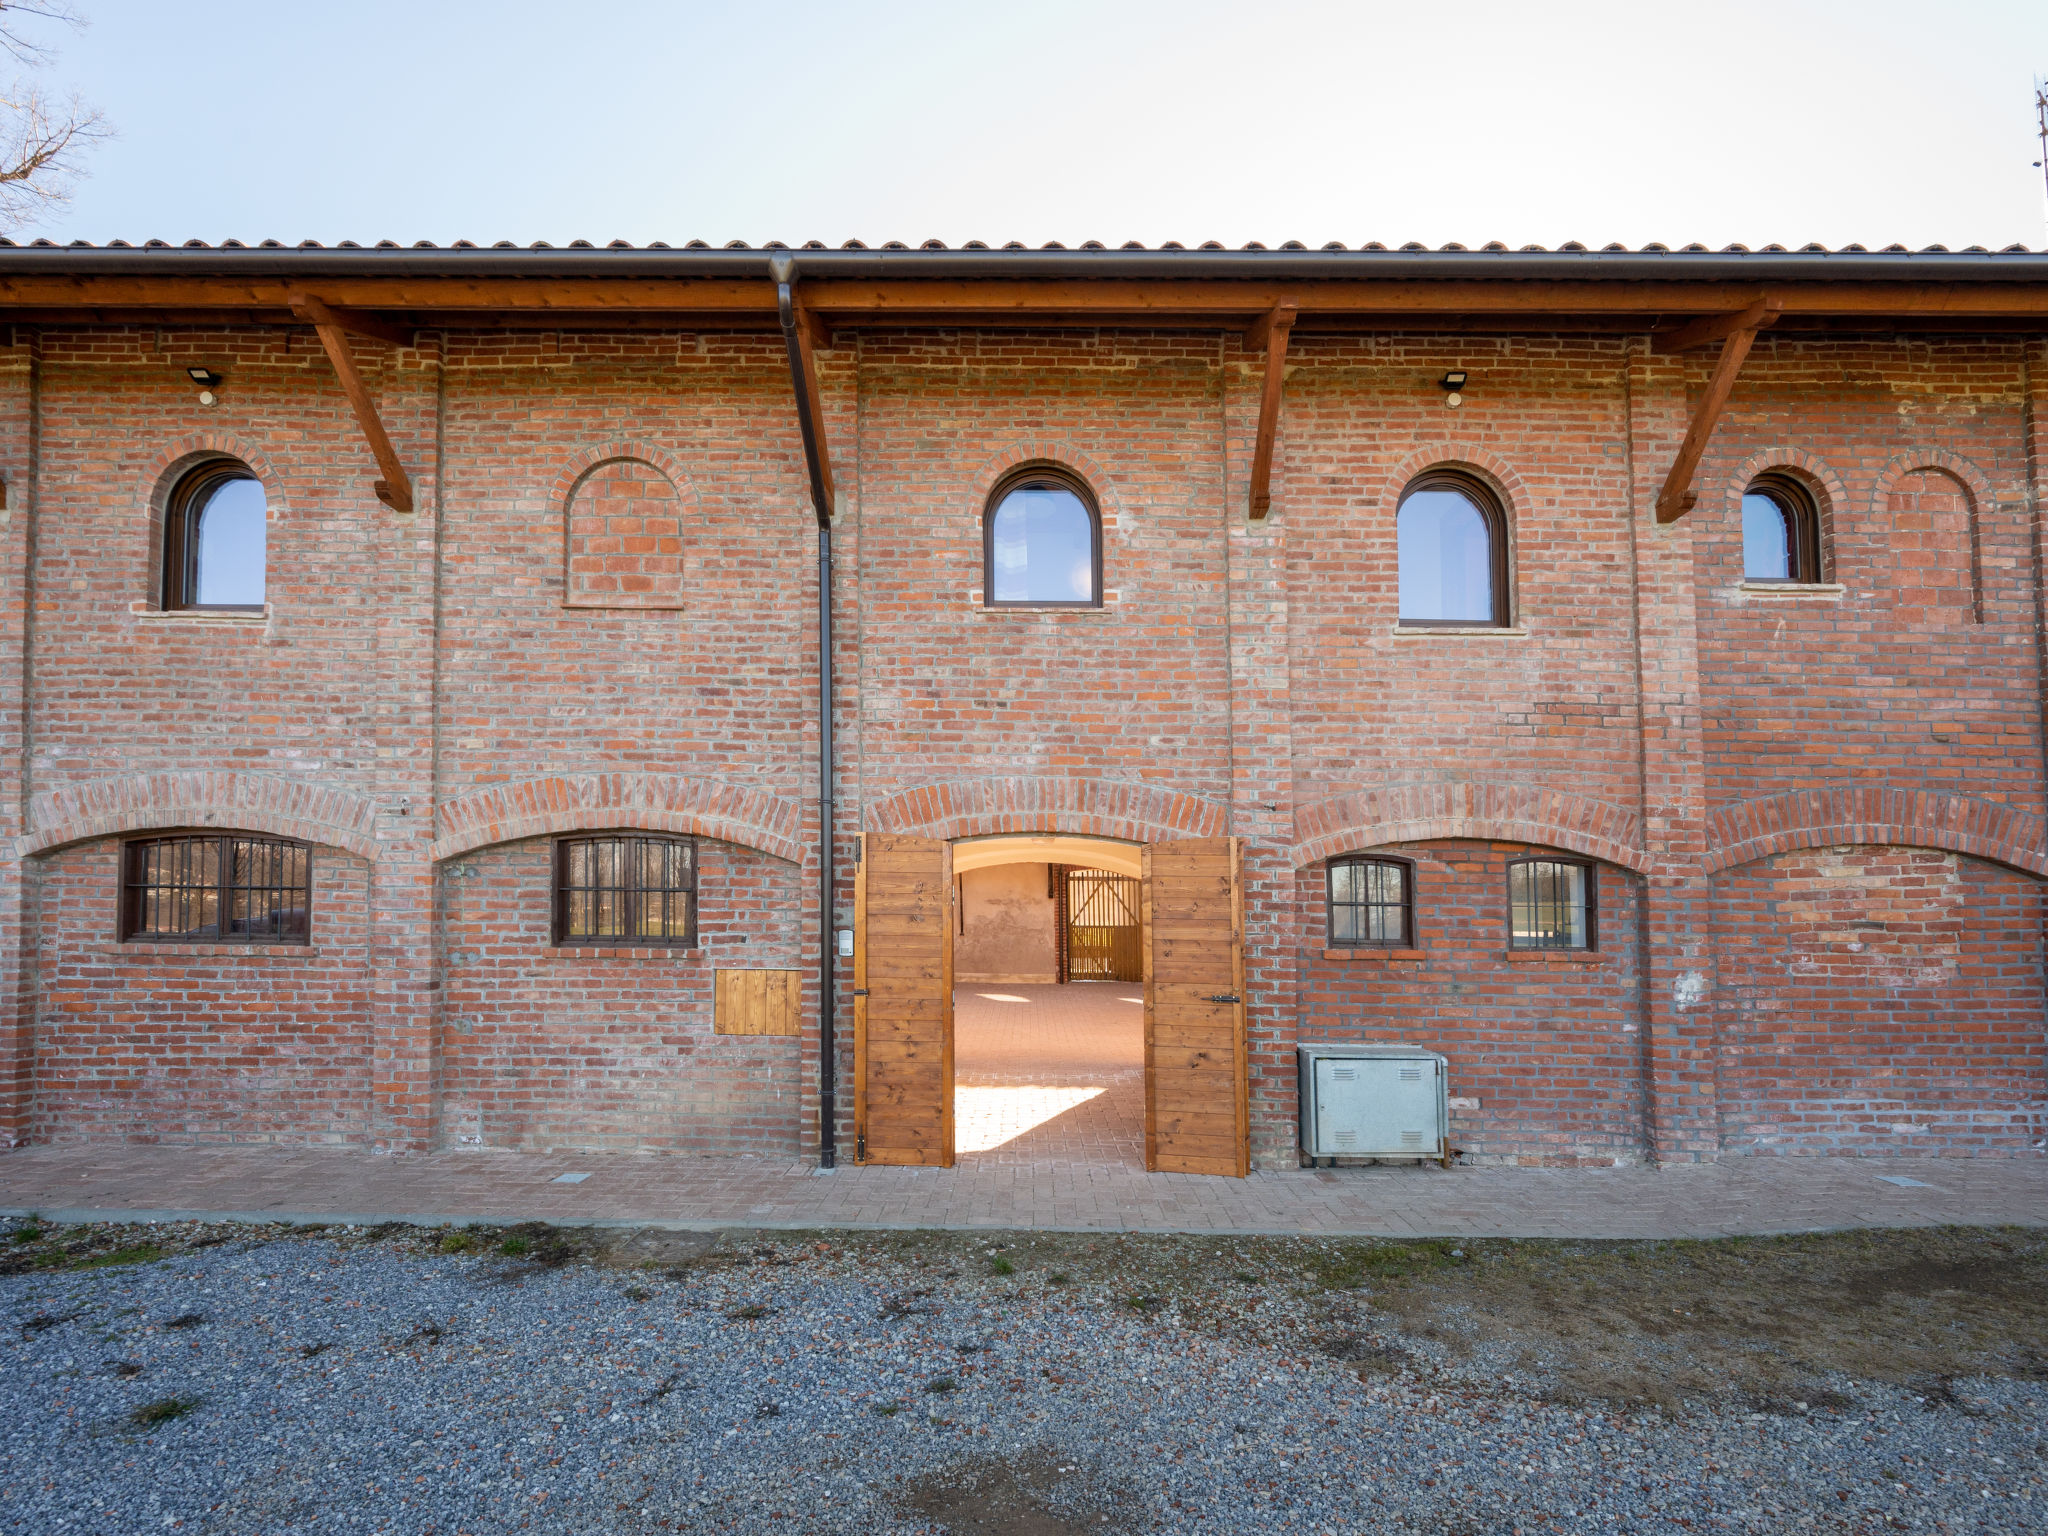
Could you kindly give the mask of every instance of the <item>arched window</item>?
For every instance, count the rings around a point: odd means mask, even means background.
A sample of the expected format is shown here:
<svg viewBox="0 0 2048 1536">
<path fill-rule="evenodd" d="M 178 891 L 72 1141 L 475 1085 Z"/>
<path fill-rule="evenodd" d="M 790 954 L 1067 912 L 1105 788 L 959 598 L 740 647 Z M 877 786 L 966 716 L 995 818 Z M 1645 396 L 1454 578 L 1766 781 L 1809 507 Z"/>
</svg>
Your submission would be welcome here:
<svg viewBox="0 0 2048 1536">
<path fill-rule="evenodd" d="M 1795 480 L 1771 475 L 1752 483 L 1742 500 L 1744 580 L 1807 584 L 1821 582 L 1818 517 L 1812 497 Z"/>
<path fill-rule="evenodd" d="M 1404 625 L 1451 627 L 1505 627 L 1508 622 L 1506 518 L 1493 494 L 1475 478 L 1448 472 L 1433 472 L 1419 478 L 1405 490 L 1397 511 L 1400 622 Z"/>
<path fill-rule="evenodd" d="M 985 519 L 985 603 L 990 606 L 1101 606 L 1101 549 L 1099 509 L 1084 482 L 1064 471 L 1035 465 L 1005 478 L 991 495 Z"/>
<path fill-rule="evenodd" d="M 206 609 L 260 611 L 265 603 L 266 501 L 262 483 L 243 465 L 230 461 L 216 461 L 190 472 L 173 488 L 165 521 L 162 606 L 166 609 Z"/>
</svg>

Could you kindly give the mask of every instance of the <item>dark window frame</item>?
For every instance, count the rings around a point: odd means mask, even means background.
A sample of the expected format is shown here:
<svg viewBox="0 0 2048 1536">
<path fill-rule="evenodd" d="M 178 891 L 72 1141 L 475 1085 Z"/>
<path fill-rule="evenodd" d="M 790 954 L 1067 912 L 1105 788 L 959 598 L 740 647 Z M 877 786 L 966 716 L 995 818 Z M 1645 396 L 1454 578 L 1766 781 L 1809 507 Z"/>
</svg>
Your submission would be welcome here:
<svg viewBox="0 0 2048 1536">
<path fill-rule="evenodd" d="M 1057 463 L 1037 462 L 1017 467 L 1003 476 L 990 491 L 983 512 L 983 606 L 990 608 L 1044 608 L 1099 609 L 1104 606 L 1103 576 L 1104 554 L 1103 521 L 1098 500 L 1083 477 Z M 1092 597 L 1086 600 L 1014 599 L 999 600 L 994 597 L 993 532 L 995 517 L 1006 499 L 1016 491 L 1040 487 L 1063 489 L 1078 497 L 1090 519 L 1092 551 Z"/>
<path fill-rule="evenodd" d="M 1598 863 L 1590 859 L 1549 854 L 1535 854 L 1511 859 L 1507 864 L 1505 925 L 1506 948 L 1523 953 L 1593 953 L 1599 950 L 1598 893 Z M 1534 865 L 1553 865 L 1579 868 L 1585 872 L 1585 926 L 1584 943 L 1575 945 L 1546 944 L 1516 940 L 1514 915 L 1514 869 Z"/>
<path fill-rule="evenodd" d="M 551 908 L 550 943 L 557 948 L 635 949 L 642 948 L 691 949 L 698 947 L 701 843 L 696 836 L 626 830 L 563 836 L 555 840 L 551 856 Z M 658 887 L 661 895 L 688 894 L 688 920 L 682 936 L 645 934 L 631 931 L 636 925 L 641 903 L 652 888 L 643 885 L 615 886 L 630 908 L 623 925 L 628 931 L 616 935 L 576 934 L 569 932 L 571 899 L 578 889 L 588 890 L 596 887 L 573 887 L 569 881 L 571 849 L 605 843 L 656 844 L 688 848 L 688 885 Z"/>
<path fill-rule="evenodd" d="M 187 471 L 173 486 L 165 506 L 161 557 L 160 606 L 163 611 L 263 613 L 269 588 L 267 546 L 265 564 L 265 604 L 201 604 L 196 599 L 198 584 L 198 543 L 196 525 L 214 491 L 226 483 L 239 480 L 262 481 L 248 466 L 234 459 L 211 459 Z"/>
<path fill-rule="evenodd" d="M 314 846 L 299 840 L 237 830 L 184 829 L 122 840 L 118 862 L 117 939 L 120 943 L 304 946 L 312 944 L 314 875 Z M 146 879 L 148 850 L 179 845 L 216 845 L 215 920 L 211 928 L 178 932 L 149 931 L 145 926 L 145 908 L 150 891 L 200 891 L 207 888 L 196 884 L 151 883 Z M 252 933 L 227 931 L 222 918 L 237 891 L 300 895 L 304 921 L 297 932 Z M 303 857 L 304 884 L 274 880 L 263 883 L 237 882 L 233 845 L 239 843 L 295 852 Z"/>
<path fill-rule="evenodd" d="M 1791 574 L 1782 578 L 1749 576 L 1747 572 L 1747 550 L 1743 550 L 1744 581 L 1788 586 L 1821 584 L 1825 581 L 1818 500 L 1797 478 L 1782 473 L 1767 473 L 1756 478 L 1743 490 L 1743 501 L 1750 495 L 1764 495 L 1777 505 L 1787 525 L 1787 544 Z"/>
<path fill-rule="evenodd" d="M 1325 947 L 1336 949 L 1411 949 L 1419 947 L 1416 913 L 1416 865 L 1413 859 L 1384 855 L 1344 855 L 1327 860 L 1325 886 Z M 1364 866 L 1394 867 L 1402 872 L 1402 937 L 1393 941 L 1362 938 L 1343 940 L 1336 938 L 1335 913 L 1340 905 L 1354 908 L 1361 914 L 1389 904 L 1365 902 L 1339 902 L 1336 893 L 1336 871 L 1341 867 L 1359 867 Z M 1361 922 L 1356 931 L 1363 933 L 1368 925 Z"/>
<path fill-rule="evenodd" d="M 1470 499 L 1480 512 L 1488 529 L 1492 616 L 1489 620 L 1412 618 L 1397 612 L 1397 623 L 1403 628 L 1471 629 L 1512 627 L 1513 604 L 1510 589 L 1509 526 L 1505 503 L 1492 486 L 1479 477 L 1463 471 L 1448 468 L 1427 470 L 1410 481 L 1402 490 L 1395 509 L 1396 565 L 1395 589 L 1397 610 L 1399 605 L 1399 513 L 1410 498 L 1419 492 L 1430 490 L 1453 490 Z"/>
</svg>

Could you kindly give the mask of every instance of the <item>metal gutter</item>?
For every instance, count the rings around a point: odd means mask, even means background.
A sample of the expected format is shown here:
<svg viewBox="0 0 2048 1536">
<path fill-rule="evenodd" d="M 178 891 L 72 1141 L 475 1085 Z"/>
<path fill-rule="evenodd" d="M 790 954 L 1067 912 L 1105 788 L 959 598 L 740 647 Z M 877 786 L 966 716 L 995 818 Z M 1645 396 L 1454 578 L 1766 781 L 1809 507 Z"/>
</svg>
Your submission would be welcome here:
<svg viewBox="0 0 2048 1536">
<path fill-rule="evenodd" d="M 296 280 L 401 276 L 453 278 L 760 278 L 764 259 L 801 258 L 808 279 L 823 281 L 921 279 L 1241 279 L 1249 281 L 1396 279 L 1524 281 L 1958 282 L 2048 282 L 2048 251 L 1891 252 L 1491 251 L 1006 250 L 649 249 L 336 248 L 0 246 L 0 275 L 283 277 Z"/>
</svg>

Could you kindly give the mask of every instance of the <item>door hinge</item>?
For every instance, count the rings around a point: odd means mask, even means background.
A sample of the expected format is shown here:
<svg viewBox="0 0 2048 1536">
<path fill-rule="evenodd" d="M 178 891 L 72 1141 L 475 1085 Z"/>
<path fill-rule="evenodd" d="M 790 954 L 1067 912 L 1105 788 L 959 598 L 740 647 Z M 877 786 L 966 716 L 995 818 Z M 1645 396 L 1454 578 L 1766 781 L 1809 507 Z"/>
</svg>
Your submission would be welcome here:
<svg viewBox="0 0 2048 1536">
<path fill-rule="evenodd" d="M 1240 997 L 1235 994 L 1215 994 L 1209 996 L 1207 1000 L 1213 1003 L 1237 1004 L 1241 1002 Z"/>
</svg>

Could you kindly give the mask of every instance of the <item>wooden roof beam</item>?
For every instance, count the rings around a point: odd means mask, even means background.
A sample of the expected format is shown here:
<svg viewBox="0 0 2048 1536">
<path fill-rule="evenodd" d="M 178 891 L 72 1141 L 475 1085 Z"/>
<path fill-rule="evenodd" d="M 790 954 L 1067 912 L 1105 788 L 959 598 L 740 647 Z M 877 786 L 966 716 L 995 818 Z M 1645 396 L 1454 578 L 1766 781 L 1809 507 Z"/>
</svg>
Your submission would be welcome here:
<svg viewBox="0 0 2048 1536">
<path fill-rule="evenodd" d="M 1728 333 L 1705 392 L 1695 410 L 1677 456 L 1663 484 L 1656 502 L 1656 517 L 1659 524 L 1674 522 L 1695 506 L 1698 495 L 1689 488 L 1700 460 L 1757 333 L 1754 325 Z"/>
<path fill-rule="evenodd" d="M 1287 349 L 1299 306 L 1291 299 L 1280 300 L 1246 335 L 1246 348 L 1265 351 L 1265 365 L 1249 490 L 1249 517 L 1262 521 L 1270 511 L 1270 474 L 1275 444 Z"/>
<path fill-rule="evenodd" d="M 381 422 L 374 403 L 353 358 L 343 323 L 335 311 L 318 299 L 304 294 L 295 296 L 292 306 L 295 314 L 314 327 L 384 477 L 372 483 L 378 499 L 399 513 L 412 513 L 415 505 L 412 485 Z"/>
<path fill-rule="evenodd" d="M 1739 312 L 1698 318 L 1670 331 L 1653 333 L 1652 351 L 1659 354 L 1679 354 L 1722 340 L 1740 330 L 1754 331 L 1773 324 L 1781 317 L 1784 306 L 1782 298 L 1766 296 Z"/>
<path fill-rule="evenodd" d="M 820 527 L 829 527 L 835 507 L 835 493 L 814 356 L 823 332 L 817 319 L 805 306 L 796 289 L 794 263 L 787 257 L 777 257 L 770 267 L 776 286 L 778 314 L 785 341 L 815 515 Z"/>
</svg>

